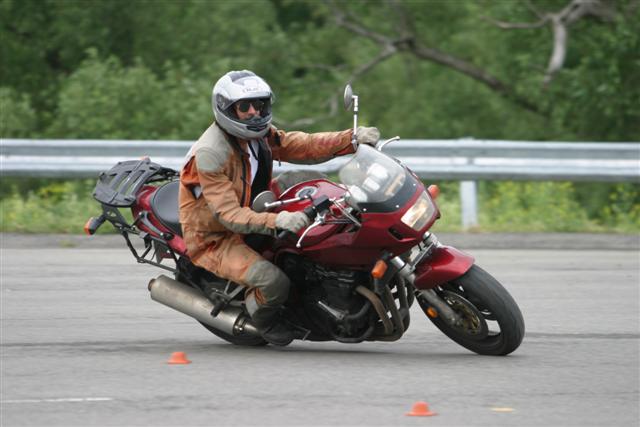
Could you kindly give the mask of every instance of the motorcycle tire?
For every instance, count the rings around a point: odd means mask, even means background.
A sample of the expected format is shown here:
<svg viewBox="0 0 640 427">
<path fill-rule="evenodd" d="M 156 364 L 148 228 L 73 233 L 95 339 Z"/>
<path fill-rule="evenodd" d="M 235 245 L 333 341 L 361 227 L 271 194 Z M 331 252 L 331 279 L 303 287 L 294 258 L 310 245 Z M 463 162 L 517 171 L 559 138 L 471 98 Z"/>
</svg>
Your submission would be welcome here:
<svg viewBox="0 0 640 427">
<path fill-rule="evenodd" d="M 523 317 L 519 308 L 514 300 L 504 287 L 488 273 L 474 264 L 469 271 L 455 280 L 434 289 L 457 313 L 465 319 L 465 325 L 470 327 L 454 327 L 438 316 L 434 317 L 428 316 L 435 326 L 451 339 L 462 346 L 476 353 L 483 355 L 506 355 L 517 349 L 523 340 L 525 329 Z M 418 295 L 418 300 L 425 313 L 429 307 L 428 301 Z M 498 332 L 490 330 L 496 323 L 499 328 Z"/>
</svg>

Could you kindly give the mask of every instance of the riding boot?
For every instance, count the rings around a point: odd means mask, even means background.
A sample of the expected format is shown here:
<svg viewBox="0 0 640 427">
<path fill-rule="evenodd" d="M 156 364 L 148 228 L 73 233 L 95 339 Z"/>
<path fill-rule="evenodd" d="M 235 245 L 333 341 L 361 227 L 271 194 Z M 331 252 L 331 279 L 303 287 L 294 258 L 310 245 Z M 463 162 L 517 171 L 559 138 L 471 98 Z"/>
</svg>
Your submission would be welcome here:
<svg viewBox="0 0 640 427">
<path fill-rule="evenodd" d="M 246 299 L 246 306 L 253 323 L 264 340 L 273 345 L 280 346 L 287 346 L 294 338 L 294 331 L 280 318 L 280 307 L 274 307 L 257 304 L 252 294 Z"/>
</svg>

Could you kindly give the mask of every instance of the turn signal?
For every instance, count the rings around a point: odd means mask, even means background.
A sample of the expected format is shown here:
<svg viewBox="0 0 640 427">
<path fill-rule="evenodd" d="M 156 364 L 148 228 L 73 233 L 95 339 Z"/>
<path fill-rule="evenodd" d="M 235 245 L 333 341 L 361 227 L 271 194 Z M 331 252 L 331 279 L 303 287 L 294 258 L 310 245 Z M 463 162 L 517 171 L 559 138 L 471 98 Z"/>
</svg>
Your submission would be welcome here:
<svg viewBox="0 0 640 427">
<path fill-rule="evenodd" d="M 87 221 L 84 227 L 84 232 L 88 235 L 93 235 L 101 225 L 105 222 L 106 218 L 104 214 L 98 217 L 99 218 L 92 217 Z"/>
<path fill-rule="evenodd" d="M 438 315 L 437 311 L 432 307 L 428 307 L 426 311 L 427 315 L 431 318 L 436 318 Z"/>
<path fill-rule="evenodd" d="M 90 235 L 92 235 L 93 234 L 91 228 L 93 220 L 94 222 L 94 217 L 91 217 L 86 223 L 84 226 L 84 230 L 85 234 Z"/>
<path fill-rule="evenodd" d="M 388 266 L 384 260 L 378 260 L 375 265 L 371 272 L 372 277 L 376 278 L 374 279 L 379 279 L 383 277 L 386 272 Z"/>
<path fill-rule="evenodd" d="M 438 186 L 434 184 L 428 187 L 427 190 L 431 196 L 434 200 L 439 196 L 440 192 L 440 190 Z"/>
</svg>

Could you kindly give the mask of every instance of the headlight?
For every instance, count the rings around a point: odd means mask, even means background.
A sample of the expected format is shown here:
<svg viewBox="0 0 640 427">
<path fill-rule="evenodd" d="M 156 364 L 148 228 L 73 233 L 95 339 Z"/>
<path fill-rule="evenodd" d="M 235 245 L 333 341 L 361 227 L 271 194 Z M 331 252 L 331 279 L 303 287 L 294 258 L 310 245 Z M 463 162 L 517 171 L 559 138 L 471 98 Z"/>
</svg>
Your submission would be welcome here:
<svg viewBox="0 0 640 427">
<path fill-rule="evenodd" d="M 401 220 L 403 223 L 417 231 L 422 229 L 432 217 L 435 212 L 436 207 L 432 200 L 423 192 L 414 205 L 402 216 Z"/>
</svg>

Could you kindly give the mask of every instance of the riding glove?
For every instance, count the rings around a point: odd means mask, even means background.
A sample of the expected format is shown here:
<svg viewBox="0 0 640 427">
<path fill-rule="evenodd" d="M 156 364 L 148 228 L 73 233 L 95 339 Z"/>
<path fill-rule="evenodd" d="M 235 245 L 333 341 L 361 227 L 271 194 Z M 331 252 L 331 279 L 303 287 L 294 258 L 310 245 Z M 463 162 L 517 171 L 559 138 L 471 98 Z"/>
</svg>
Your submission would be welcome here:
<svg viewBox="0 0 640 427">
<path fill-rule="evenodd" d="M 375 127 L 367 127 L 359 126 L 356 131 L 356 142 L 359 144 L 366 144 L 375 147 L 380 138 L 380 134 L 379 130 Z"/>
<path fill-rule="evenodd" d="M 275 223 L 278 230 L 279 229 L 286 230 L 291 232 L 296 233 L 303 228 L 310 224 L 310 220 L 306 214 L 302 212 L 293 212 L 283 211 L 277 214 Z"/>
</svg>

